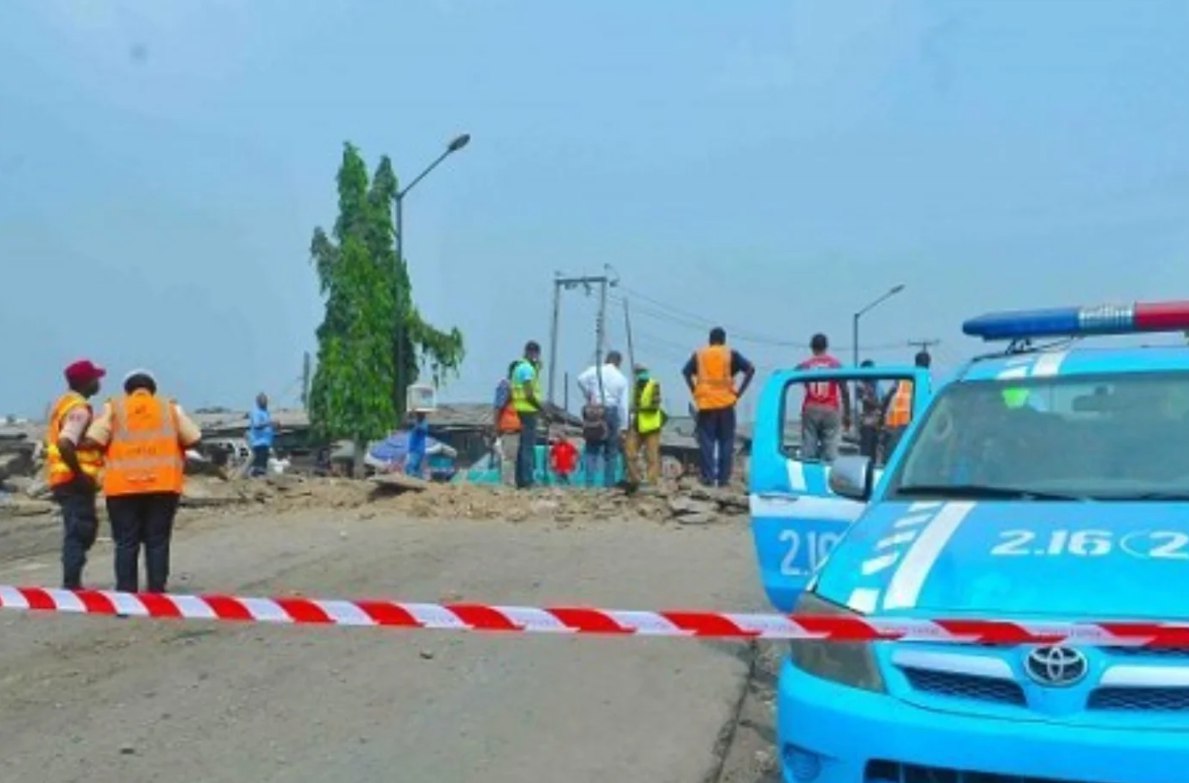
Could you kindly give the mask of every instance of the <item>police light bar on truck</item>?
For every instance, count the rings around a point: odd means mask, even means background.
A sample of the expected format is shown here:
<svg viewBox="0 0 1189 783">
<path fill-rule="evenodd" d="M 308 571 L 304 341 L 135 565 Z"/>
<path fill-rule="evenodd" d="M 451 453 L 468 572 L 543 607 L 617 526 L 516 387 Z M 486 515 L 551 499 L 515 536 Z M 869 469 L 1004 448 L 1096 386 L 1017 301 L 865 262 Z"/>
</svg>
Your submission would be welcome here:
<svg viewBox="0 0 1189 783">
<path fill-rule="evenodd" d="M 1189 331 L 1189 300 L 1157 303 L 1137 303 L 1133 305 L 1107 305 L 990 313 L 966 321 L 963 325 L 963 332 L 968 335 L 982 338 L 986 341 L 1003 340 L 1020 340 L 1039 337 L 1114 335 L 1147 332 Z"/>
</svg>

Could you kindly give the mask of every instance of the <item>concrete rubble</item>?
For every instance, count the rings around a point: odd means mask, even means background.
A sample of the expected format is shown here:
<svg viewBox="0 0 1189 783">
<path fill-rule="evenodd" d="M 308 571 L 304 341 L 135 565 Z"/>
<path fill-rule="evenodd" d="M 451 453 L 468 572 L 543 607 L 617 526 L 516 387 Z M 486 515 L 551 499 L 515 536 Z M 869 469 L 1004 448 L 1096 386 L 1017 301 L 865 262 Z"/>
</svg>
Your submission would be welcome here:
<svg viewBox="0 0 1189 783">
<path fill-rule="evenodd" d="M 530 520 L 555 520 L 561 523 L 616 518 L 636 518 L 661 522 L 674 521 L 684 525 L 716 524 L 747 516 L 747 498 L 742 488 L 715 490 L 674 484 L 642 489 L 632 495 L 619 490 L 589 490 L 578 487 L 543 487 L 524 492 L 503 486 L 429 483 L 406 477 L 364 480 L 284 474 L 258 479 L 228 479 L 207 475 L 188 476 L 181 504 L 183 509 L 226 510 L 234 514 L 239 507 L 268 504 L 282 510 L 319 506 L 402 512 L 418 518 L 485 519 L 519 522 Z M 0 517 L 46 514 L 55 511 L 43 481 L 30 476 L 5 478 L 0 496 Z"/>
<path fill-rule="evenodd" d="M 293 473 L 272 474 L 262 479 L 246 479 L 239 473 L 191 453 L 187 461 L 187 481 L 182 500 L 183 509 L 232 510 L 242 506 L 266 504 L 282 507 L 308 507 L 326 505 L 338 508 L 373 507 L 407 513 L 422 518 L 504 519 L 515 523 L 530 520 L 554 520 L 563 524 L 613 518 L 635 518 L 693 526 L 719 523 L 747 515 L 747 494 L 740 486 L 727 489 L 704 488 L 690 477 L 629 493 L 622 490 L 590 490 L 580 487 L 542 487 L 523 493 L 504 486 L 432 483 L 398 474 L 387 474 L 360 481 L 345 478 L 317 477 Z M 55 512 L 44 476 L 44 466 L 38 432 L 0 432 L 0 517 L 33 516 Z"/>
</svg>

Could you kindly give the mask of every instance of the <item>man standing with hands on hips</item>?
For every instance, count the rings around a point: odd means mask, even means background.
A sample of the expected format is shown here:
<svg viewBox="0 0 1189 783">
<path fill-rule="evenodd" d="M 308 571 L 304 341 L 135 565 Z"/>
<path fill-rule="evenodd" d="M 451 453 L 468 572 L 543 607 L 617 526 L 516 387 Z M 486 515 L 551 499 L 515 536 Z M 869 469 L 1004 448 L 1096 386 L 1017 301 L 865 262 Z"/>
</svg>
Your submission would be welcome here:
<svg viewBox="0 0 1189 783">
<path fill-rule="evenodd" d="M 683 375 L 693 395 L 696 409 L 696 424 L 701 460 L 701 480 L 704 485 L 724 487 L 729 485 L 733 469 L 733 454 L 735 446 L 736 414 L 735 407 L 738 399 L 745 393 L 755 374 L 755 367 L 740 354 L 727 346 L 725 329 L 716 326 L 709 334 L 709 344 L 696 352 L 684 366 Z M 734 379 L 737 374 L 743 374 L 742 384 L 736 390 Z"/>
<path fill-rule="evenodd" d="M 88 440 L 105 449 L 106 466 L 103 484 L 115 548 L 116 590 L 122 592 L 139 592 L 139 556 L 142 546 L 145 551 L 148 593 L 164 593 L 167 588 L 172 530 L 184 483 L 185 451 L 199 443 L 202 433 L 173 400 L 157 396 L 157 383 L 148 370 L 135 370 L 124 379 L 124 397 L 108 401 L 103 414 L 91 425 Z"/>
</svg>

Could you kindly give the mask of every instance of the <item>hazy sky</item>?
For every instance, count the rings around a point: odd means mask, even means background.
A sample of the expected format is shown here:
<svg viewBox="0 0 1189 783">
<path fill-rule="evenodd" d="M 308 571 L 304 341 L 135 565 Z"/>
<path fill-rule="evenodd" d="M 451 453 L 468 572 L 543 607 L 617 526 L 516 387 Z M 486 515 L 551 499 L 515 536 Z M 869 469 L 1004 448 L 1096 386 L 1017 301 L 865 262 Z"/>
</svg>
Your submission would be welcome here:
<svg viewBox="0 0 1189 783">
<path fill-rule="evenodd" d="M 595 273 L 612 263 L 632 301 L 637 358 L 663 370 L 673 409 L 685 406 L 675 370 L 715 321 L 755 339 L 734 344 L 764 368 L 797 361 L 812 331 L 825 330 L 848 359 L 850 313 L 898 281 L 908 289 L 865 318 L 863 340 L 880 363 L 911 358 L 908 338 L 939 337 L 938 363 L 951 365 L 980 347 L 959 333 L 962 319 L 989 309 L 1189 296 L 1189 2 L 822 0 L 390 1 L 0 0 L 0 341 L 0 412 L 38 414 L 60 386 L 63 365 L 86 355 L 121 373 L 144 364 L 187 405 L 246 405 L 260 388 L 292 403 L 304 349 L 313 352 L 322 309 L 307 252 L 311 230 L 335 220 L 334 177 L 344 139 L 357 142 L 372 165 L 386 152 L 410 179 L 459 131 L 472 133 L 472 143 L 420 184 L 405 202 L 406 251 L 420 308 L 434 323 L 460 326 L 469 341 L 463 376 L 443 393 L 449 399 L 484 400 L 527 338 L 547 339 L 553 272 Z M 592 354 L 595 301 L 574 292 L 564 300 L 562 367 L 578 371 Z M 623 346 L 622 306 L 613 304 L 610 340 Z"/>
</svg>

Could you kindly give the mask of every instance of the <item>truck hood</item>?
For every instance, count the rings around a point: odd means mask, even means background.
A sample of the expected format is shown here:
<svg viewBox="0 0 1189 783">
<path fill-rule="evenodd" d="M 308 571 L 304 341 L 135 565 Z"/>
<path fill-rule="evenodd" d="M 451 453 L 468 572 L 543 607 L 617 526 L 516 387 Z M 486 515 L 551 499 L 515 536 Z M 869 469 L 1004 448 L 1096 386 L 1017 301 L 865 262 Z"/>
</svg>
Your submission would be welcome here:
<svg viewBox="0 0 1189 783">
<path fill-rule="evenodd" d="M 1183 588 L 1189 584 L 1189 503 L 1145 502 L 953 501 L 925 503 L 874 503 L 837 546 L 820 571 L 815 590 L 825 598 L 863 613 L 892 613 L 931 616 L 1030 616 L 1076 619 L 1119 618 L 1189 620 Z"/>
</svg>

